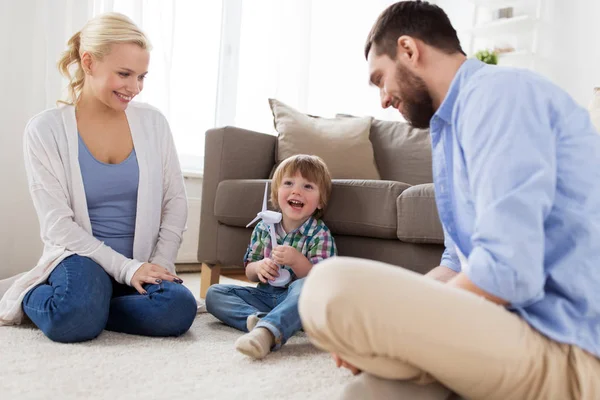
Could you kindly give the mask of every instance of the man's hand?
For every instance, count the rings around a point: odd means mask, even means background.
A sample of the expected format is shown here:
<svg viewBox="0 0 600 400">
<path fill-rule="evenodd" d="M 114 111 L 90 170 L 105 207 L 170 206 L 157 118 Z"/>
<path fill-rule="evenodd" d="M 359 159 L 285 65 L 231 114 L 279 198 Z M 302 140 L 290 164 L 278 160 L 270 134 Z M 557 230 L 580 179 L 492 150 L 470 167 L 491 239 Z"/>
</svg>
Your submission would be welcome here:
<svg viewBox="0 0 600 400">
<path fill-rule="evenodd" d="M 279 276 L 279 268 L 273 260 L 269 258 L 265 258 L 257 263 L 256 272 L 259 280 L 263 283 L 267 283 L 270 280 L 274 279 Z"/>
<path fill-rule="evenodd" d="M 348 363 L 340 358 L 337 354 L 333 353 L 331 353 L 334 360 L 337 368 L 343 367 L 349 369 L 353 375 L 357 375 L 361 373 L 362 371 L 356 367 L 351 364 Z"/>
<path fill-rule="evenodd" d="M 287 245 L 281 245 L 276 247 L 273 250 L 271 254 L 272 259 L 279 265 L 286 265 L 292 268 L 296 265 L 299 259 L 303 256 L 299 251 L 292 247 Z"/>
<path fill-rule="evenodd" d="M 490 301 L 502 306 L 506 306 L 510 304 L 505 300 L 485 291 L 474 284 L 463 271 L 451 279 L 447 284 L 450 286 L 454 287 L 471 292 L 477 295 L 485 298 Z"/>
<path fill-rule="evenodd" d="M 131 280 L 131 286 L 135 288 L 140 294 L 147 294 L 146 290 L 141 286 L 144 284 L 158 284 L 165 280 L 181 284 L 183 280 L 171 273 L 165 268 L 156 264 L 144 263 L 134 274 Z"/>
<path fill-rule="evenodd" d="M 439 281 L 445 283 L 449 281 L 457 275 L 458 273 L 451 269 L 447 267 L 443 266 L 438 266 L 429 271 L 425 276 Z"/>
</svg>

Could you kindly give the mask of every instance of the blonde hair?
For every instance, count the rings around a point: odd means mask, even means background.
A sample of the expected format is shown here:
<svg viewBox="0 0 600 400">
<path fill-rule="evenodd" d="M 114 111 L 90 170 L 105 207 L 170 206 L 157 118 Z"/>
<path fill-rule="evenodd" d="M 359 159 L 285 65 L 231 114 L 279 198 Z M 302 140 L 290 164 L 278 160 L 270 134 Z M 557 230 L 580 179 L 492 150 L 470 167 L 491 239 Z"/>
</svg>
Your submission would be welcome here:
<svg viewBox="0 0 600 400">
<path fill-rule="evenodd" d="M 284 178 L 294 176 L 298 171 L 304 179 L 314 183 L 319 187 L 320 195 L 319 202 L 323 209 L 316 209 L 313 215 L 317 219 L 322 217 L 328 202 L 331 193 L 332 183 L 330 173 L 324 161 L 318 156 L 300 154 L 292 156 L 284 160 L 276 169 L 273 176 L 271 188 L 271 196 L 270 200 L 273 206 L 280 210 L 278 202 L 278 191 Z"/>
<path fill-rule="evenodd" d="M 105 13 L 88 21 L 82 29 L 71 37 L 68 42 L 68 50 L 64 52 L 58 63 L 58 68 L 61 74 L 69 80 L 69 95 L 67 101 L 59 100 L 60 103 L 73 105 L 77 103 L 84 84 L 85 76 L 81 63 L 81 55 L 87 50 L 96 60 L 101 60 L 111 51 L 111 45 L 121 43 L 131 43 L 139 45 L 142 49 L 151 50 L 151 43 L 145 34 L 133 21 L 123 14 L 115 13 Z M 75 65 L 73 73 L 69 69 Z"/>
</svg>

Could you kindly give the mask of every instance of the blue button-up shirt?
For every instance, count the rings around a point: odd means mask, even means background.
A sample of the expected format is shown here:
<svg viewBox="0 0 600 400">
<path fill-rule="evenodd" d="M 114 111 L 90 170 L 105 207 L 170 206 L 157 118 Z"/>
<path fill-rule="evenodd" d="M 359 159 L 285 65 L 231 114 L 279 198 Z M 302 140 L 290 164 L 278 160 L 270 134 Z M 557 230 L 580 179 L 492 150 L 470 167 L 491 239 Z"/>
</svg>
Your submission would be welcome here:
<svg viewBox="0 0 600 400">
<path fill-rule="evenodd" d="M 437 205 L 445 233 L 446 248 L 440 264 L 459 272 L 463 271 L 473 283 L 485 291 L 510 302 L 509 309 L 517 313 L 536 329 L 556 341 L 576 345 L 600 357 L 600 136 L 591 123 L 588 112 L 577 104 L 562 90 L 543 78 L 529 71 L 488 66 L 476 60 L 468 60 L 459 69 L 443 102 L 431 121 L 434 177 Z"/>
</svg>

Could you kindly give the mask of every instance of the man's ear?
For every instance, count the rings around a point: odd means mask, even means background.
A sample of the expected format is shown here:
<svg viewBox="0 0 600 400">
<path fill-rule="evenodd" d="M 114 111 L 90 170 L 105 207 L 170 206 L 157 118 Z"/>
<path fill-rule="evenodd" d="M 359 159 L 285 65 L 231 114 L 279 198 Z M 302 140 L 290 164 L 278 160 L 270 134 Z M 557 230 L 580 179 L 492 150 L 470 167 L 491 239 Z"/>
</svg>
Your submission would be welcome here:
<svg viewBox="0 0 600 400">
<path fill-rule="evenodd" d="M 418 62 L 420 55 L 420 50 L 418 45 L 416 41 L 413 37 L 407 35 L 403 35 L 398 38 L 397 45 L 397 59 L 402 61 L 405 63 L 415 64 Z"/>
</svg>

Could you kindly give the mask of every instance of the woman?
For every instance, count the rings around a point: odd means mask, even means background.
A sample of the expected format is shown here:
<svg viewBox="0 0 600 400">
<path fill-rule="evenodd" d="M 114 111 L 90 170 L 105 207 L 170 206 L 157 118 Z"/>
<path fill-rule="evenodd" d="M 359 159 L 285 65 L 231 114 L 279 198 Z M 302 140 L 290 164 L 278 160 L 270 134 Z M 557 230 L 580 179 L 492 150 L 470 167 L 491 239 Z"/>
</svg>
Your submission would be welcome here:
<svg viewBox="0 0 600 400">
<path fill-rule="evenodd" d="M 30 190 L 40 222 L 44 251 L 37 265 L 30 271 L 0 283 L 0 325 L 20 324 L 24 313 L 52 340 L 60 342 L 78 342 L 93 339 L 104 329 L 148 336 L 177 336 L 189 330 L 196 313 L 195 298 L 175 274 L 174 262 L 186 223 L 187 209 L 185 189 L 170 129 L 164 115 L 148 105 L 130 102 L 142 89 L 149 62 L 150 43 L 144 34 L 131 20 L 120 14 L 110 13 L 94 18 L 68 41 L 69 48 L 59 62 L 59 69 L 70 81 L 69 99 L 57 108 L 45 111 L 31 119 L 26 127 L 24 145 L 26 167 Z"/>
</svg>

